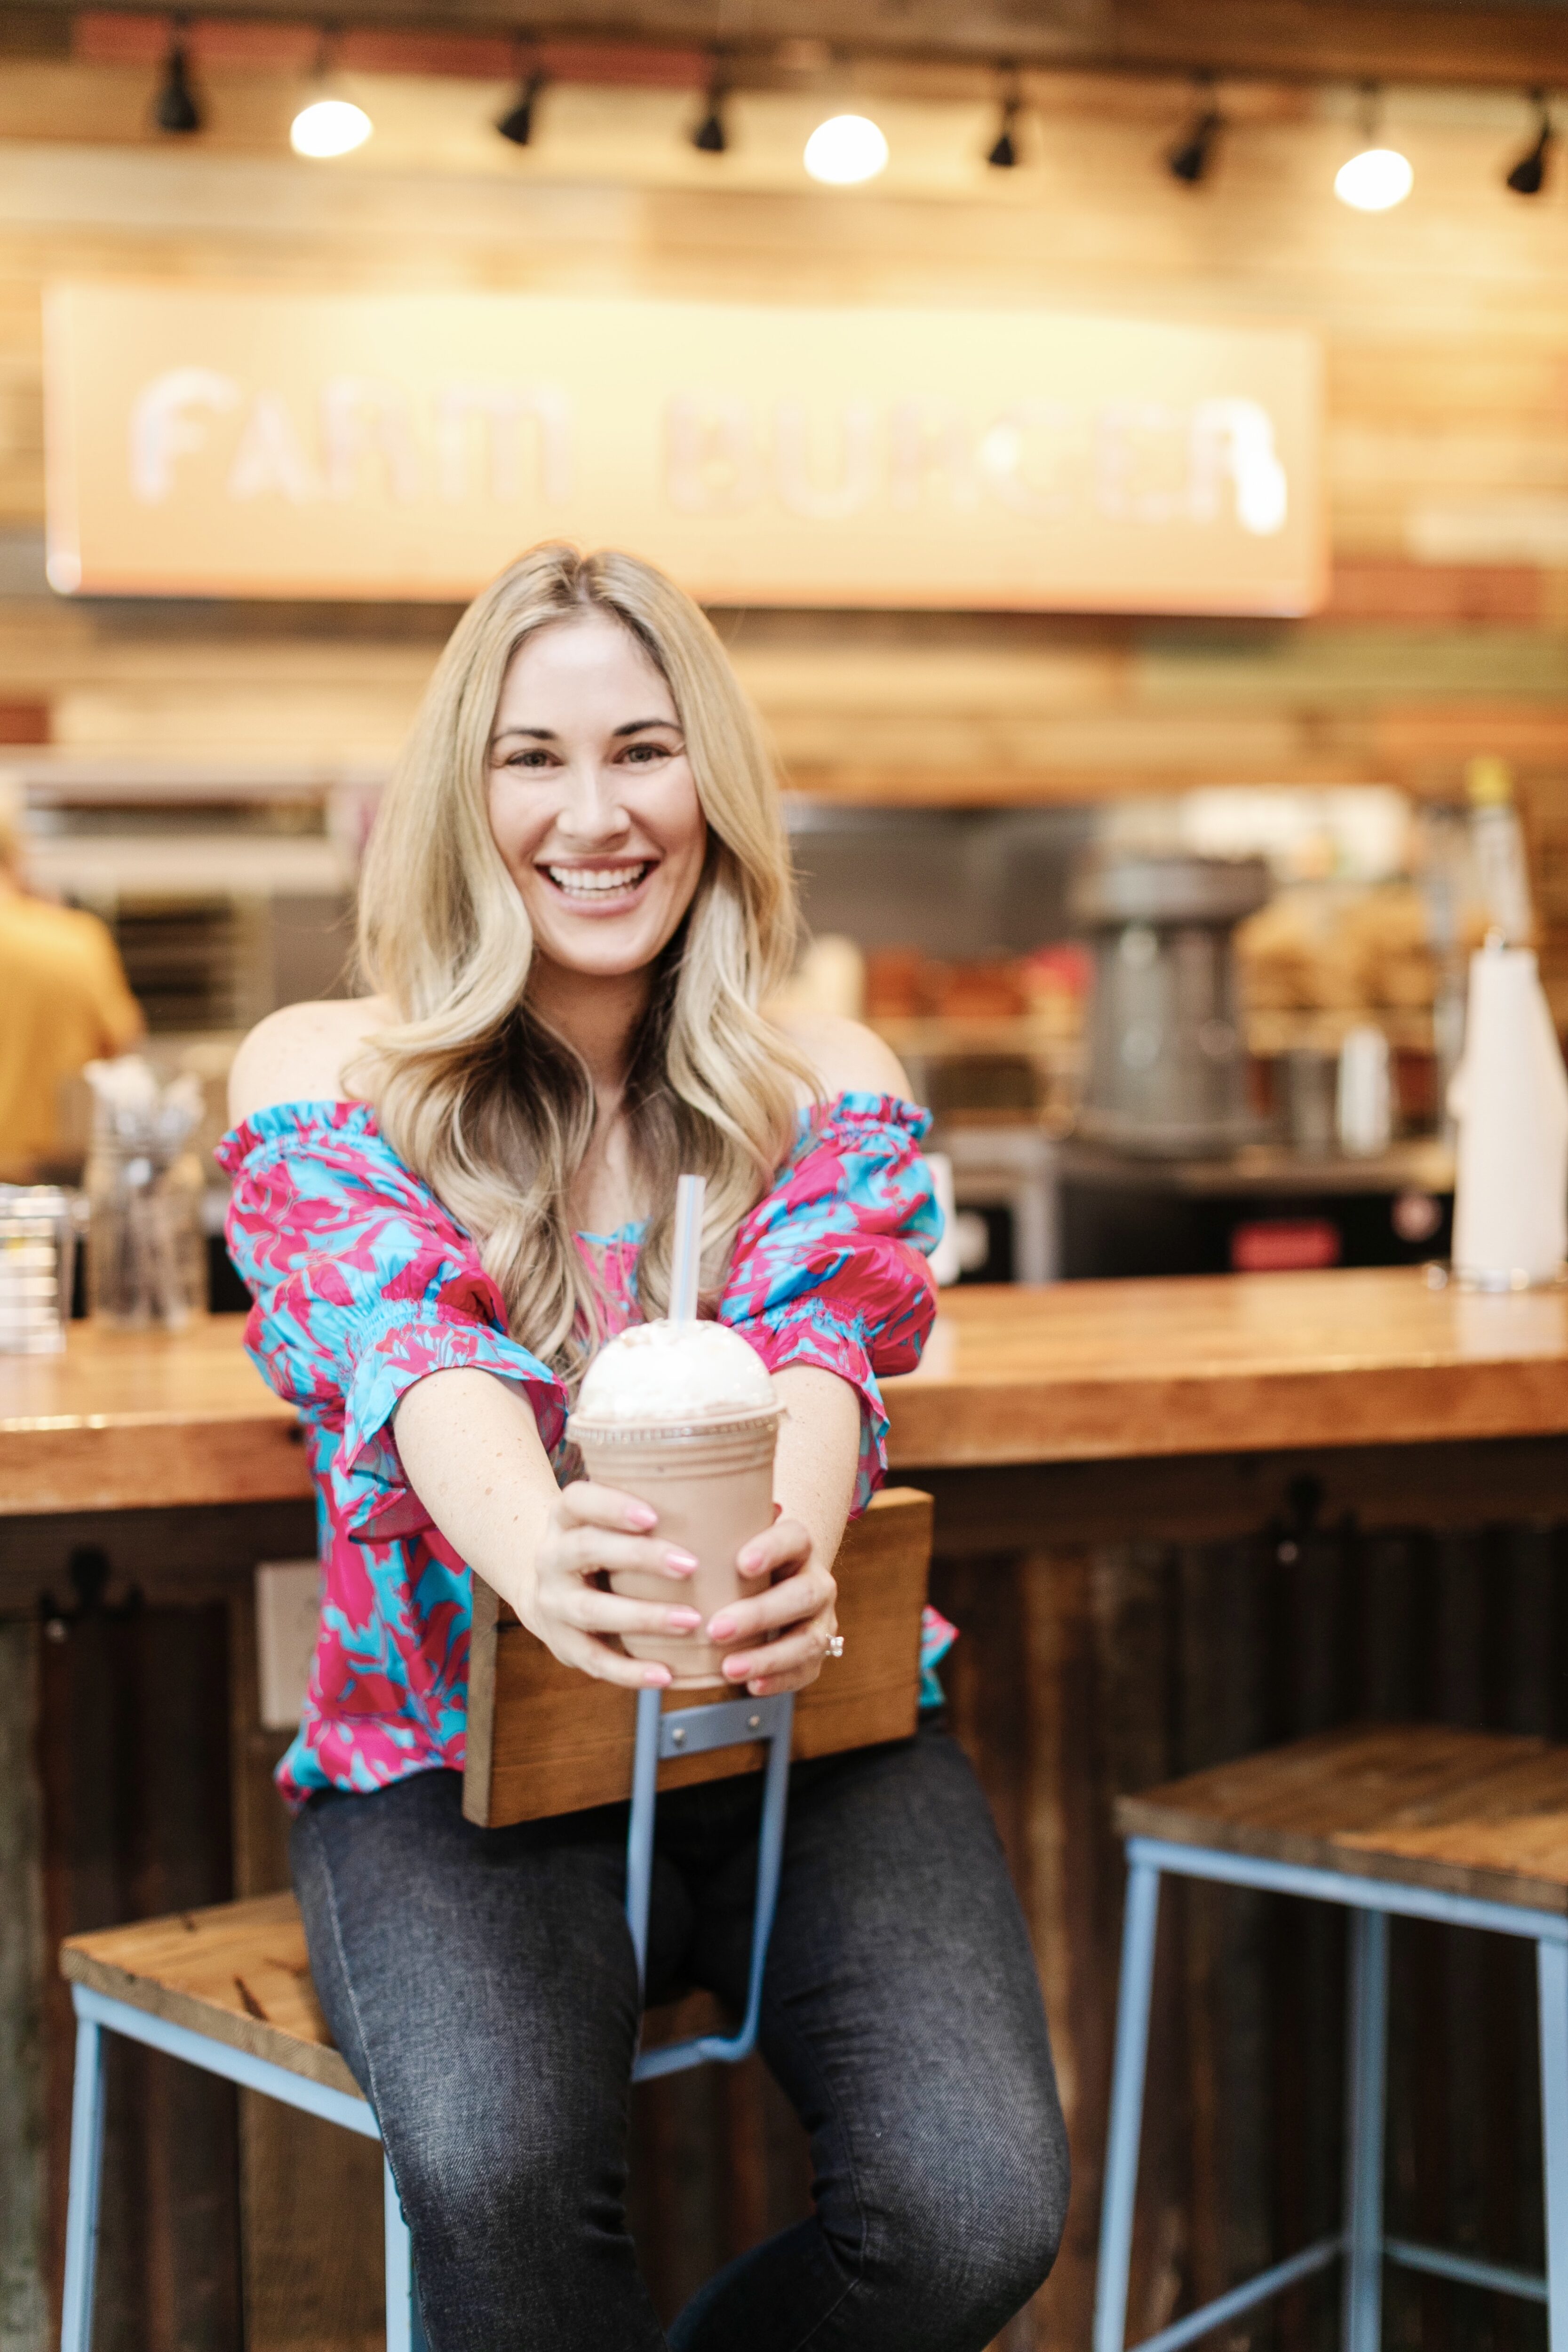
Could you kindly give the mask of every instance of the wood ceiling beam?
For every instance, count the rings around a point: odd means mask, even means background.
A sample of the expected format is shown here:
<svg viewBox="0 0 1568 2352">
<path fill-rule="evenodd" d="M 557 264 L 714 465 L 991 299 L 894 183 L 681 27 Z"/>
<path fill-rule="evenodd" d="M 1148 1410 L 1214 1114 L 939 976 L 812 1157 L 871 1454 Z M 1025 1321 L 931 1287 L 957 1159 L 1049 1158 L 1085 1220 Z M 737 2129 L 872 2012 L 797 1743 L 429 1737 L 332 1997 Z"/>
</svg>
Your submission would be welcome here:
<svg viewBox="0 0 1568 2352">
<path fill-rule="evenodd" d="M 1205 68 L 1224 77 L 1310 81 L 1363 79 L 1476 86 L 1568 85 L 1568 8 L 1481 0 L 1458 6 L 1411 0 L 1212 0 L 1198 11 L 1186 0 L 1064 0 L 1020 6 L 1019 0 L 970 0 L 959 10 L 947 0 L 752 0 L 742 37 L 730 44 L 741 77 L 760 83 L 811 79 L 813 45 L 822 72 L 835 60 L 986 67 L 1005 58 L 1033 68 L 1163 75 Z M 447 36 L 510 38 L 522 25 L 545 38 L 704 49 L 713 43 L 717 13 L 710 0 L 220 0 L 199 14 L 298 25 L 320 22 Z M 70 55 L 74 10 L 60 0 L 0 0 L 0 51 Z M 120 12 L 146 17 L 158 12 L 124 6 Z"/>
</svg>

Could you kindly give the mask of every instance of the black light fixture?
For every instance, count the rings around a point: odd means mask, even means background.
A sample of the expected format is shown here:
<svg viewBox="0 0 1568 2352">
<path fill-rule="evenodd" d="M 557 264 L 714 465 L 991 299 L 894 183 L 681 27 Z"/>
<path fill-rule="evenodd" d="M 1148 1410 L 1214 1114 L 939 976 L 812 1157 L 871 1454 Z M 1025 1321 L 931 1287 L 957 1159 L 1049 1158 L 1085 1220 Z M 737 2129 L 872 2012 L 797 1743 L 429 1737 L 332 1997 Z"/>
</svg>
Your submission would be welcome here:
<svg viewBox="0 0 1568 2352">
<path fill-rule="evenodd" d="M 530 145 L 532 135 L 535 107 L 547 80 L 546 75 L 536 66 L 526 73 L 522 72 L 520 59 L 519 93 L 513 104 L 495 125 L 499 134 L 514 145 L 524 147 Z"/>
<path fill-rule="evenodd" d="M 176 19 L 171 46 L 166 61 L 163 79 L 153 105 L 153 120 L 157 128 L 167 134 L 187 135 L 198 132 L 203 127 L 203 114 L 190 86 L 184 36 L 184 19 Z"/>
<path fill-rule="evenodd" d="M 723 110 L 729 89 L 722 60 L 715 57 L 707 92 L 707 107 L 703 118 L 690 134 L 690 143 L 695 150 L 705 154 L 721 155 L 727 152 L 729 142 Z"/>
<path fill-rule="evenodd" d="M 1215 100 L 1213 77 L 1204 76 L 1198 79 L 1199 100 L 1196 110 L 1187 128 L 1165 153 L 1166 167 L 1173 177 L 1185 185 L 1195 186 L 1205 179 L 1213 162 L 1217 141 L 1225 122 Z"/>
<path fill-rule="evenodd" d="M 1554 138 L 1545 91 L 1535 88 L 1528 94 L 1537 111 L 1537 136 L 1531 148 L 1520 157 L 1506 175 L 1506 185 L 1517 194 L 1534 197 L 1541 193 L 1545 182 L 1549 152 Z"/>
<path fill-rule="evenodd" d="M 1018 161 L 1016 136 L 1017 121 L 1022 108 L 1022 97 L 1016 68 L 1009 65 L 1001 68 L 1004 83 L 998 134 L 986 157 L 989 167 L 1010 170 L 1016 167 Z"/>
</svg>

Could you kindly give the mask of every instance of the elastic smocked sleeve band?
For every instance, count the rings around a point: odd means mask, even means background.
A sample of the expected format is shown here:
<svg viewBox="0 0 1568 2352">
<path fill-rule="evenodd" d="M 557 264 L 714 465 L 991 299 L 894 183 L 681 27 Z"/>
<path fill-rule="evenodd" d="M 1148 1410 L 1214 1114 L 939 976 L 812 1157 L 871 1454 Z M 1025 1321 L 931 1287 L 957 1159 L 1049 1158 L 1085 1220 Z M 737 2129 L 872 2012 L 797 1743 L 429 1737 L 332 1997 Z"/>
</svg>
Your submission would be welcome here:
<svg viewBox="0 0 1568 2352">
<path fill-rule="evenodd" d="M 504 1305 L 471 1240 L 390 1150 L 363 1104 L 284 1105 L 261 1112 L 225 1138 L 216 1155 L 234 1184 L 226 1228 L 229 1253 L 255 1299 L 246 1329 L 246 1347 L 274 1391 L 343 1433 L 342 1465 L 400 1477 L 388 1424 L 409 1388 L 436 1370 L 480 1369 L 508 1381 L 530 1402 L 547 1451 L 558 1444 L 566 1410 L 565 1391 L 546 1366 L 507 1335 Z"/>
<path fill-rule="evenodd" d="M 840 1096 L 816 1120 L 773 1189 L 740 1227 L 719 1318 L 742 1332 L 773 1371 L 802 1363 L 831 1371 L 857 1389 L 862 1403 L 862 1444 L 853 1512 L 862 1512 L 886 1472 L 886 1417 L 879 1380 L 915 1368 L 934 1315 L 935 1292 L 926 1258 L 940 1238 L 942 1222 L 929 1170 L 920 1149 L 931 1115 L 894 1097 L 854 1092 Z"/>
</svg>

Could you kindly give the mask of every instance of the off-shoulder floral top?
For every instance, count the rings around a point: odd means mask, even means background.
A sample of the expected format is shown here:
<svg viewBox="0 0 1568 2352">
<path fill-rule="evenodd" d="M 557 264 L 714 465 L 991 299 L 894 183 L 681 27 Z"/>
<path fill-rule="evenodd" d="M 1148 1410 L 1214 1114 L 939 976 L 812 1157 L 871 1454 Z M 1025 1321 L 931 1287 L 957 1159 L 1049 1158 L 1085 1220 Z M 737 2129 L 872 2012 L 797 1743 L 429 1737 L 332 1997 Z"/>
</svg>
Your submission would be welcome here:
<svg viewBox="0 0 1568 2352">
<path fill-rule="evenodd" d="M 254 1296 L 245 1344 L 271 1387 L 300 1410 L 317 1492 L 323 1579 L 320 1629 L 302 1723 L 277 1776 L 285 1797 L 296 1806 L 324 1787 L 366 1791 L 429 1769 L 463 1766 L 472 1575 L 431 1522 L 400 1467 L 392 1419 L 405 1391 L 434 1370 L 466 1366 L 491 1371 L 528 1399 L 547 1450 L 560 1462 L 568 1400 L 559 1378 L 508 1332 L 505 1307 L 468 1234 L 390 1149 L 368 1105 L 313 1100 L 267 1108 L 226 1137 L 216 1156 L 234 1182 L 226 1229 L 230 1254 Z M 934 1296 L 925 1259 L 940 1234 L 940 1215 L 920 1146 L 929 1115 L 893 1097 L 851 1092 L 801 1116 L 797 1143 L 773 1187 L 740 1227 L 718 1315 L 743 1334 L 771 1369 L 815 1364 L 848 1381 L 862 1400 L 862 1444 L 855 1510 L 862 1510 L 886 1470 L 885 1417 L 877 1378 L 913 1368 L 932 1318 Z M 601 1291 L 607 1336 L 637 1318 L 637 1226 L 612 1234 L 577 1237 Z M 953 1633 L 930 1611 L 922 1653 L 928 1700 L 942 1696 L 931 1671 Z"/>
</svg>

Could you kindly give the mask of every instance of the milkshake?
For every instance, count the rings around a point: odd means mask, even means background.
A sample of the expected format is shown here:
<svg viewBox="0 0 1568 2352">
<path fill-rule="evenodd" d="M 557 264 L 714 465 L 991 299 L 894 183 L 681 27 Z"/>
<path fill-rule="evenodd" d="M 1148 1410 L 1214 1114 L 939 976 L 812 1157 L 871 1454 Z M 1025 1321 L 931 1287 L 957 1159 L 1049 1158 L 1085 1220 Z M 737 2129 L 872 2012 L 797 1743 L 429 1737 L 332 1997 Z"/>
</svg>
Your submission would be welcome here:
<svg viewBox="0 0 1568 2352">
<path fill-rule="evenodd" d="M 721 1684 L 721 1660 L 743 1643 L 712 1643 L 704 1631 L 714 1613 L 744 1595 L 736 1559 L 742 1547 L 772 1525 L 773 1461 L 780 1411 L 771 1377 L 758 1355 L 739 1334 L 720 1323 L 682 1319 L 635 1325 L 603 1349 L 588 1368 L 569 1428 L 592 1482 L 634 1496 L 658 1513 L 657 1539 L 692 1553 L 700 1563 L 693 1576 L 678 1581 L 656 1572 L 613 1571 L 610 1589 L 624 1598 L 698 1608 L 703 1625 L 692 1634 L 634 1634 L 621 1637 L 632 1657 L 668 1665 L 678 1688 Z"/>
</svg>

